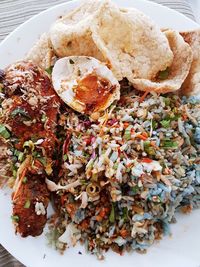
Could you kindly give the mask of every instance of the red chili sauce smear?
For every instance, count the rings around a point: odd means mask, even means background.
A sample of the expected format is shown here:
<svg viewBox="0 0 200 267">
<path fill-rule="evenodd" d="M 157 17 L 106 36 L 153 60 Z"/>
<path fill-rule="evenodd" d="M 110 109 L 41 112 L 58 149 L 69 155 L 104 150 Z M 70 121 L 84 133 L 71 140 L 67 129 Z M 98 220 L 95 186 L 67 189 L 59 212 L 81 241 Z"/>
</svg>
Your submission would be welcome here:
<svg viewBox="0 0 200 267">
<path fill-rule="evenodd" d="M 81 80 L 80 80 L 77 87 L 75 89 L 75 95 L 76 99 L 85 104 L 85 111 L 86 113 L 90 113 L 95 111 L 104 106 L 108 101 L 110 97 L 114 90 L 115 90 L 116 86 L 112 86 L 110 82 L 107 80 L 94 74 L 90 74 Z"/>
</svg>

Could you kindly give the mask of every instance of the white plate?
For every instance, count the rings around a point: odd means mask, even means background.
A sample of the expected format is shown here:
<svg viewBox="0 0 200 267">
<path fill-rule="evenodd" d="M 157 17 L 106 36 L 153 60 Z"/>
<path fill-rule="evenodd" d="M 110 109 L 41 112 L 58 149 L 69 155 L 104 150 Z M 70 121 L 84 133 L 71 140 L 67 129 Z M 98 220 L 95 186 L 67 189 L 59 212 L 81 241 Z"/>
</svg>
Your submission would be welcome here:
<svg viewBox="0 0 200 267">
<path fill-rule="evenodd" d="M 182 215 L 178 215 L 178 223 L 172 226 L 172 236 L 163 238 L 163 240 L 151 247 L 146 255 L 141 255 L 137 253 L 126 254 L 122 257 L 116 254 L 111 252 L 106 255 L 106 260 L 102 262 L 97 261 L 95 257 L 86 254 L 83 247 L 77 247 L 70 249 L 62 256 L 53 249 L 47 246 L 47 242 L 44 235 L 36 238 L 28 238 L 24 239 L 14 234 L 14 229 L 10 220 L 11 210 L 10 191 L 0 191 L 0 242 L 10 253 L 27 266 L 36 267 L 52 267 L 71 266 L 75 267 L 79 266 L 84 267 L 109 267 L 113 266 L 118 267 L 122 266 L 149 267 L 200 267 L 200 261 L 199 245 L 200 235 L 200 229 L 199 225 L 200 219 L 200 211 L 194 211 L 190 216 Z M 0 69 L 15 61 L 22 58 L 36 40 L 43 32 L 47 31 L 52 22 L 61 15 L 78 5 L 81 1 L 74 1 L 56 6 L 43 12 L 29 20 L 8 36 L 0 45 Z M 182 30 L 198 28 L 199 25 L 177 12 L 156 4 L 142 0 L 116 0 L 117 4 L 126 7 L 136 7 L 151 17 L 162 27 L 170 27 L 178 30 Z M 81 255 L 77 254 L 80 250 L 83 254 Z"/>
</svg>

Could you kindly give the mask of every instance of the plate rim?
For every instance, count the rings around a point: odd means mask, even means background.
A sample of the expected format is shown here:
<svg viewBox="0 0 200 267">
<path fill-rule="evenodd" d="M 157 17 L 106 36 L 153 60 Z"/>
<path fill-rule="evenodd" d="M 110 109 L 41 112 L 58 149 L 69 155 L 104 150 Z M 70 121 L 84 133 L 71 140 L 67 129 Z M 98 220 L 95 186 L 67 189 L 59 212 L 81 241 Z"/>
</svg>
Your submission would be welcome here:
<svg viewBox="0 0 200 267">
<path fill-rule="evenodd" d="M 48 8 L 34 15 L 30 18 L 21 24 L 4 38 L 0 43 L 0 50 L 2 45 L 3 46 L 8 40 L 10 38 L 18 31 L 25 26 L 23 25 L 25 25 L 43 14 L 48 13 L 48 12 L 53 10 L 54 9 L 67 6 L 70 2 L 79 3 L 84 1 L 82 0 L 70 0 L 70 1 L 63 3 L 58 4 Z M 179 16 L 180 16 L 195 24 L 196 24 L 197 27 L 200 27 L 200 23 L 199 25 L 198 22 L 194 21 L 185 15 L 173 9 L 158 3 L 149 1 L 150 0 L 139 0 L 145 4 L 149 4 L 153 6 L 158 6 L 161 8 L 167 9 L 170 12 L 174 12 L 172 13 L 177 14 L 178 12 Z"/>
<path fill-rule="evenodd" d="M 59 9 L 61 10 L 62 7 L 66 8 L 72 3 L 77 3 L 77 4 L 82 2 L 82 0 L 71 0 L 71 1 L 52 6 L 52 7 L 46 9 L 33 16 L 24 22 L 15 29 L 1 41 L 0 46 L 0 50 L 6 44 L 9 39 L 16 35 L 16 33 L 17 33 L 22 30 L 25 25 L 31 22 L 36 20 L 36 19 L 44 14 L 51 12 L 54 10 Z M 178 13 L 179 15 L 180 16 L 186 20 L 191 23 L 191 21 L 195 28 L 200 28 L 200 25 L 196 22 L 179 12 L 170 8 L 157 3 L 146 0 L 140 0 L 142 6 L 143 5 L 149 5 L 153 6 L 157 8 L 161 8 L 167 10 L 175 15 Z M 20 256 L 18 255 L 17 250 L 14 249 L 10 249 L 10 246 L 8 246 L 6 241 L 2 240 L 1 241 L 1 236 L 0 239 L 0 244 L 16 259 L 27 266 L 31 266 L 29 262 L 28 264 L 27 261 Z M 2 189 L 1 191 L 0 193 L 2 193 Z M 13 231 L 14 233 L 14 229 L 13 227 Z"/>
</svg>

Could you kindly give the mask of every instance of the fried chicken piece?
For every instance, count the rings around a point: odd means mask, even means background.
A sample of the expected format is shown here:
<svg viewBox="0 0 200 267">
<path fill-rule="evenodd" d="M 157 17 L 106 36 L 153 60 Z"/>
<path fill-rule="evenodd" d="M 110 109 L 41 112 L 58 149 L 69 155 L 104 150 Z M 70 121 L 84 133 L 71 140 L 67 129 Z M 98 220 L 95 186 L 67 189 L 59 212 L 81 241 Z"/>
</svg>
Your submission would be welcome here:
<svg viewBox="0 0 200 267">
<path fill-rule="evenodd" d="M 53 156 L 55 152 L 57 139 L 55 133 L 57 119 L 57 115 L 59 111 L 60 101 L 58 97 L 55 93 L 48 75 L 42 69 L 30 62 L 21 61 L 14 64 L 5 69 L 4 73 L 3 82 L 6 99 L 2 104 L 3 110 L 4 123 L 9 127 L 12 134 L 11 142 L 13 147 L 19 151 L 24 152 L 24 148 L 25 142 L 29 142 L 30 146 L 26 150 L 26 157 L 17 171 L 17 176 L 13 190 L 14 190 L 12 197 L 13 203 L 13 217 L 16 222 L 16 230 L 23 238 L 29 235 L 36 236 L 41 234 L 47 220 L 46 210 L 49 200 L 49 193 L 45 182 L 45 178 L 51 176 L 53 167 L 55 163 Z M 46 162 L 42 163 L 42 158 Z"/>
<path fill-rule="evenodd" d="M 50 142 L 54 139 L 55 144 L 55 130 L 60 101 L 53 88 L 50 80 L 46 73 L 31 62 L 18 62 L 8 67 L 5 72 L 3 83 L 5 90 L 5 94 L 7 97 L 3 104 L 6 110 L 5 115 L 7 124 L 12 128 L 12 132 L 20 141 L 16 148 L 20 149 L 20 144 L 23 145 L 24 141 L 31 139 L 32 136 L 41 138 L 47 136 L 47 141 Z M 54 147 L 52 143 L 49 147 L 50 151 L 50 147 Z M 49 151 L 50 155 L 53 152 Z"/>
</svg>

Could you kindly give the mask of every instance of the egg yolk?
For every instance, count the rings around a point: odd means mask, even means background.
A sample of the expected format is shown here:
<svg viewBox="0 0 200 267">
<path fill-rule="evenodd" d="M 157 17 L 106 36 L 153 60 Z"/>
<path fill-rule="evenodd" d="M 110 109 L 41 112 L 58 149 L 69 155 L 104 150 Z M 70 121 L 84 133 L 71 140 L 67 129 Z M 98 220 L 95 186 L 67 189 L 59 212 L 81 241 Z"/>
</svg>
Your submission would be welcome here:
<svg viewBox="0 0 200 267">
<path fill-rule="evenodd" d="M 85 111 L 86 113 L 90 113 L 96 111 L 97 111 L 107 103 L 116 87 L 117 86 L 112 86 L 110 82 L 104 78 L 98 76 L 94 74 L 89 74 L 89 75 L 85 77 L 79 81 L 77 86 L 74 90 L 75 94 L 75 98 L 79 101 L 85 104 Z"/>
</svg>

